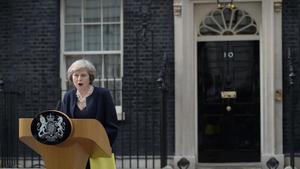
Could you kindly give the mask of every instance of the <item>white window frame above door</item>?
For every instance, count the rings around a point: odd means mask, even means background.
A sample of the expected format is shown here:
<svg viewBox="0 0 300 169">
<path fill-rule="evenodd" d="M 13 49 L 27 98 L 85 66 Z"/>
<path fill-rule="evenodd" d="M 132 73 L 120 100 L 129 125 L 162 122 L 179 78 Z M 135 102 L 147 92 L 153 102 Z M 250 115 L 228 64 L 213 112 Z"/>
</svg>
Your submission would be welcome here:
<svg viewBox="0 0 300 169">
<path fill-rule="evenodd" d="M 120 82 L 120 91 L 122 88 L 123 66 L 123 2 L 124 1 L 120 0 L 120 21 L 114 22 L 106 22 L 104 23 L 102 19 L 99 23 L 95 22 L 83 23 L 82 20 L 80 24 L 83 28 L 83 24 L 87 25 L 92 25 L 99 24 L 103 28 L 103 24 L 116 24 L 120 25 L 120 30 L 119 49 L 113 50 L 105 50 L 102 43 L 101 44 L 100 50 L 84 50 L 84 46 L 83 33 L 81 35 L 81 50 L 67 51 L 65 49 L 65 24 L 66 26 L 65 19 L 65 0 L 61 0 L 60 3 L 60 50 L 60 75 L 61 81 L 62 97 L 63 97 L 68 87 L 67 84 L 67 78 L 66 74 L 67 70 L 67 57 L 82 57 L 94 55 L 100 58 L 100 60 L 105 60 L 103 58 L 110 55 L 119 55 L 120 65 L 120 70 L 119 75 L 121 77 L 115 78 L 106 78 L 102 76 L 98 79 L 96 76 L 95 82 L 100 85 L 104 87 L 104 81 L 115 81 Z M 116 107 L 118 118 L 119 120 L 124 119 L 122 111 L 122 91 L 121 94 L 119 103 Z M 81 18 L 83 15 L 83 7 L 81 7 Z M 103 37 L 101 33 L 101 42 L 103 41 Z M 81 0 L 81 4 L 83 4 L 85 0 Z M 105 62 L 102 62 L 102 70 Z M 67 25 L 73 25 L 68 23 Z M 81 32 L 85 30 L 82 29 Z"/>
</svg>

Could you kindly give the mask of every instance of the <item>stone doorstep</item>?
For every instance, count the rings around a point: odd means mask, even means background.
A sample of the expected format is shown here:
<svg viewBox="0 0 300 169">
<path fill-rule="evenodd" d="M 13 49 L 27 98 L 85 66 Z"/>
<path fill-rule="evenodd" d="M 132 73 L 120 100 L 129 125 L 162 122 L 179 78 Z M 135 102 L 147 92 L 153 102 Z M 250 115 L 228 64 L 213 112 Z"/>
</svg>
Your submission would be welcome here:
<svg viewBox="0 0 300 169">
<path fill-rule="evenodd" d="M 209 166 L 210 167 L 204 166 L 198 166 L 197 169 L 263 169 L 260 167 L 252 167 L 238 166 L 221 166 L 223 167 L 217 166 L 213 166 L 215 167 Z"/>
<path fill-rule="evenodd" d="M 217 165 L 211 164 L 197 164 L 196 167 L 198 169 L 262 169 L 262 166 L 261 168 L 260 163 L 257 163 L 253 164 L 249 164 L 251 165 L 247 164 L 243 165 L 244 164 L 225 164 L 221 166 L 218 163 Z"/>
</svg>

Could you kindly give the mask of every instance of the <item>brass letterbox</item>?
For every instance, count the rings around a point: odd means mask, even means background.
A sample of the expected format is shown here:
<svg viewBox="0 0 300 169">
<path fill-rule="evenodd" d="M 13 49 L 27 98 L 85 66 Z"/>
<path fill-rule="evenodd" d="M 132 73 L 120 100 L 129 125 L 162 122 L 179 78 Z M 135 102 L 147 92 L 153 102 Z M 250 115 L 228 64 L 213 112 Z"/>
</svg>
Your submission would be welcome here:
<svg viewBox="0 0 300 169">
<path fill-rule="evenodd" d="M 238 96 L 237 95 L 236 91 L 221 91 L 221 98 L 224 99 L 234 99 Z"/>
</svg>

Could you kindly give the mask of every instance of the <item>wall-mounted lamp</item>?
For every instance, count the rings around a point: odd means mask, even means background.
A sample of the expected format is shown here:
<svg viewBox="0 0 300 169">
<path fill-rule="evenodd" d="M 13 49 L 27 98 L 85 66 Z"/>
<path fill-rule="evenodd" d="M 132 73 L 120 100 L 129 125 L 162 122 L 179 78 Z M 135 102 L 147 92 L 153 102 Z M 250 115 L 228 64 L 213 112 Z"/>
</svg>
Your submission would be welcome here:
<svg viewBox="0 0 300 169">
<path fill-rule="evenodd" d="M 224 1 L 226 2 L 222 2 L 219 0 L 217 0 L 217 8 L 220 9 L 226 8 L 231 9 L 231 10 L 236 8 L 235 3 L 234 5 L 233 0 L 231 0 L 228 2 Z"/>
</svg>

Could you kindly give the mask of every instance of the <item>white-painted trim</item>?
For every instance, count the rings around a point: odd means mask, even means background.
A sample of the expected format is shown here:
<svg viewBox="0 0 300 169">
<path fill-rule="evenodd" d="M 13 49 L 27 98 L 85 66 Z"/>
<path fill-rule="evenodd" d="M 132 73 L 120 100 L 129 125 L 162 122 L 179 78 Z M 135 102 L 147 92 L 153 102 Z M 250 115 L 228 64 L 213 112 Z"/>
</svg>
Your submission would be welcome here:
<svg viewBox="0 0 300 169">
<path fill-rule="evenodd" d="M 274 109 L 274 91 L 275 93 L 274 86 L 274 17 L 273 0 L 264 0 L 262 3 L 262 16 L 261 43 L 260 71 L 261 70 L 260 76 L 261 86 L 260 85 L 261 91 L 261 141 L 261 150 L 262 154 L 275 154 L 275 128 L 274 119 L 275 121 L 274 114 L 275 110 Z"/>
<path fill-rule="evenodd" d="M 199 25 L 199 29 L 198 33 L 200 38 L 209 35 L 209 32 L 217 35 L 215 36 L 228 36 L 228 37 L 236 35 L 257 35 L 258 33 L 257 25 L 255 19 L 244 10 L 239 8 L 240 4 L 241 3 L 236 3 L 236 5 L 238 5 L 235 9 L 231 9 L 227 8 L 218 9 L 215 5 L 213 5 L 214 9 L 211 10 L 203 17 L 200 12 L 200 16 L 199 20 L 200 24 L 196 21 Z M 245 34 L 241 34 L 239 33 L 246 30 L 251 27 L 255 27 L 255 32 L 253 32 Z M 240 19 L 235 23 L 234 22 L 235 19 L 238 14 L 236 13 L 241 13 Z M 231 16 L 226 19 L 225 15 L 228 14 L 228 9 L 231 11 L 230 14 Z M 218 17 L 214 15 L 216 13 L 221 13 L 222 17 L 219 19 L 217 19 L 221 17 Z M 246 24 L 242 22 L 247 18 L 251 20 Z M 231 32 L 231 35 L 223 35 L 227 32 Z M 200 31 L 204 29 L 207 30 L 208 32 L 203 32 Z M 195 15 L 195 18 L 197 18 L 197 15 Z M 209 22 L 214 21 L 211 23 Z M 206 20 L 211 20 L 209 21 Z"/>
<path fill-rule="evenodd" d="M 252 36 L 240 36 L 224 37 L 208 36 L 204 38 L 197 37 L 197 31 L 195 31 L 198 27 L 197 22 L 193 21 L 194 15 L 194 6 L 200 4 L 205 6 L 216 2 L 213 0 L 174 0 L 174 8 L 179 8 L 182 12 L 174 16 L 175 74 L 175 156 L 174 161 L 182 156 L 193 157 L 198 161 L 197 116 L 197 64 L 197 55 L 196 57 L 197 47 L 196 42 L 203 41 L 223 41 L 260 40 L 260 72 L 261 126 L 261 153 L 262 157 L 261 164 L 263 168 L 268 157 L 274 156 L 281 162 L 283 162 L 282 147 L 282 103 L 275 103 L 274 95 L 275 89 L 282 88 L 282 73 L 280 73 L 283 67 L 278 67 L 281 63 L 281 37 L 281 33 L 277 34 L 281 30 L 273 27 L 280 27 L 282 18 L 274 17 L 274 8 L 273 4 L 275 0 L 233 0 L 237 3 L 241 2 L 243 8 L 247 11 L 247 4 L 254 4 L 258 5 L 260 9 L 251 9 L 249 14 L 254 17 L 257 22 L 259 31 L 259 35 Z M 255 12 L 255 10 L 260 10 L 260 14 Z M 204 12 L 209 10 L 207 9 L 201 11 Z M 282 169 L 283 164 L 281 163 L 280 166 Z M 196 124 L 191 124 L 193 122 Z"/>
<path fill-rule="evenodd" d="M 104 24 L 102 25 L 115 24 L 119 24 L 122 22 L 102 22 L 104 23 L 98 22 L 89 22 L 87 23 L 64 23 L 65 25 L 70 26 L 78 25 L 78 26 L 83 24 L 84 25 L 99 25 Z"/>
<path fill-rule="evenodd" d="M 195 113 L 195 104 L 196 102 L 194 98 L 195 94 L 195 89 L 194 66 L 195 61 L 194 54 L 194 45 L 193 26 L 193 4 L 188 1 L 182 1 L 182 16 L 175 16 L 174 20 L 175 28 L 174 26 L 175 36 L 175 132 L 176 130 L 175 137 L 176 142 L 175 147 L 175 156 L 185 155 L 194 156 L 197 151 L 195 148 L 196 145 L 195 140 L 196 125 L 195 120 L 196 120 Z"/>
<path fill-rule="evenodd" d="M 258 40 L 260 39 L 258 35 L 234 35 L 232 36 L 208 36 L 198 37 L 197 40 L 198 42 L 213 41 L 235 41 L 252 40 Z"/>
<path fill-rule="evenodd" d="M 115 107 L 117 114 L 117 118 L 119 121 L 124 120 L 125 120 L 125 112 L 122 112 L 122 106 L 115 106 Z"/>
<path fill-rule="evenodd" d="M 103 40 L 104 36 L 103 35 L 103 24 L 101 24 L 101 48 L 99 49 L 103 50 L 104 49 L 103 44 L 104 46 Z M 103 10 L 101 10 L 101 17 L 100 20 L 101 18 L 101 23 L 103 23 Z M 101 6 L 100 8 L 102 9 L 103 7 L 103 1 L 100 1 L 101 3 L 100 7 Z"/>
<path fill-rule="evenodd" d="M 195 103 L 194 107 L 195 113 L 195 120 L 194 118 L 195 126 L 194 124 L 195 129 L 195 133 L 196 133 L 194 137 L 195 147 L 196 149 L 194 153 L 195 161 L 197 164 L 198 162 L 198 147 L 199 149 L 198 142 L 198 67 L 197 46 L 197 40 L 193 39 L 193 45 L 194 43 L 193 49 L 194 47 L 193 57 L 195 58 L 194 65 L 194 74 L 195 82 L 194 88 L 195 92 L 194 97 Z M 192 11 L 193 25 L 192 25 L 194 33 L 196 30 L 194 29 L 196 25 L 195 24 L 194 18 L 196 17 L 195 14 L 195 4 L 196 3 L 192 2 Z M 197 38 L 197 33 L 192 36 L 196 37 L 194 36 L 196 35 Z M 198 38 L 200 39 L 199 36 Z"/>
<path fill-rule="evenodd" d="M 283 86 L 282 81 L 283 83 L 283 78 L 282 71 L 283 73 L 282 64 L 282 52 L 283 54 L 282 47 L 282 13 L 280 12 L 275 12 L 274 30 L 275 34 L 274 44 L 275 46 L 275 90 L 279 90 L 283 91 Z M 276 132 L 275 153 L 278 154 L 283 154 L 283 119 L 283 102 L 281 101 L 276 101 L 275 104 L 275 116 Z"/>
<path fill-rule="evenodd" d="M 119 51 L 84 51 L 86 52 L 80 51 L 73 51 L 71 52 L 63 52 L 64 55 L 94 55 L 109 54 L 120 54 L 123 52 Z"/>
<path fill-rule="evenodd" d="M 182 76 L 184 76 L 181 63 L 183 63 L 183 36 L 183 12 L 181 12 L 181 15 L 175 15 L 174 20 L 174 51 L 175 59 L 174 57 L 175 75 L 175 95 L 174 93 L 175 99 L 175 156 L 183 155 L 182 152 L 182 147 L 178 145 L 182 143 L 180 142 L 183 142 L 183 138 L 181 133 L 183 132 L 183 127 L 180 123 L 180 113 L 182 113 L 184 109 L 181 105 L 182 105 L 183 101 L 183 94 L 184 94 L 181 89 L 184 84 L 183 84 L 182 80 Z M 182 6 L 182 3 L 178 3 L 175 5 Z M 176 162 L 176 160 L 174 157 L 174 161 Z"/>
</svg>

